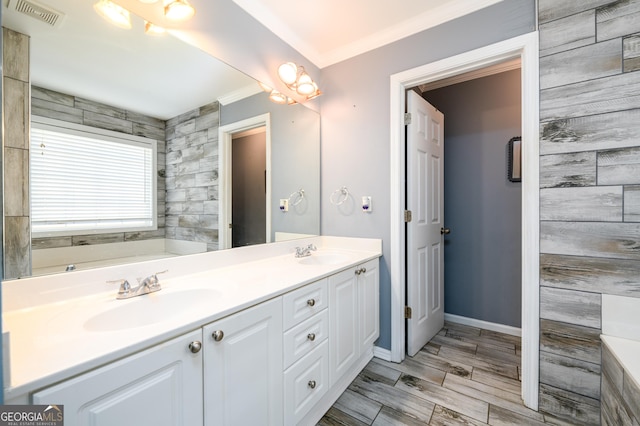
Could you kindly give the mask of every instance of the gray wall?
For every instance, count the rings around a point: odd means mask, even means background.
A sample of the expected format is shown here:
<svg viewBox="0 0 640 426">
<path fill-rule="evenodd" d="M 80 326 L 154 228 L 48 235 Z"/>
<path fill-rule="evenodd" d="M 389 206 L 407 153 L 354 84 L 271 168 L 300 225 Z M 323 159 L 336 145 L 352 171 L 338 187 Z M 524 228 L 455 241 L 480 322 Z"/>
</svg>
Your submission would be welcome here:
<svg viewBox="0 0 640 426">
<path fill-rule="evenodd" d="M 267 113 L 270 113 L 271 129 L 271 152 L 272 186 L 271 208 L 272 242 L 275 238 L 275 232 L 284 232 L 310 234 L 320 233 L 320 186 L 320 117 L 317 113 L 301 105 L 279 105 L 269 101 L 266 93 L 261 93 L 221 107 L 221 122 L 222 126 Z M 305 200 L 295 207 L 290 206 L 289 212 L 283 214 L 279 209 L 279 199 L 288 198 L 291 193 L 302 188 L 305 192 Z"/>
<path fill-rule="evenodd" d="M 521 326 L 521 184 L 507 180 L 507 143 L 512 137 L 521 135 L 521 86 L 519 69 L 449 86 L 424 93 L 423 97 L 442 112 L 445 118 L 445 182 L 445 226 L 453 231 L 445 237 L 445 312 L 466 317 L 517 327 Z"/>
<path fill-rule="evenodd" d="M 540 301 L 540 410 L 580 424 L 600 424 L 601 351 L 599 336 L 601 329 L 601 294 L 614 294 L 640 298 L 640 210 L 638 200 L 640 185 L 640 72 L 639 56 L 640 0 L 615 1 L 599 0 L 580 2 L 569 0 L 539 0 L 540 41 L 540 154 L 540 251 L 541 276 Z"/>
<path fill-rule="evenodd" d="M 325 93 L 321 98 L 322 126 L 322 201 L 321 228 L 324 235 L 383 238 L 383 256 L 380 273 L 381 333 L 378 345 L 384 348 L 391 347 L 391 295 L 389 265 L 390 260 L 390 179 L 389 160 L 390 112 L 389 75 L 530 32 L 535 30 L 535 8 L 533 0 L 505 0 L 492 6 L 323 69 L 319 85 Z M 345 184 L 355 197 L 372 195 L 374 212 L 365 216 L 358 210 L 346 214 L 328 202 L 331 193 Z"/>
</svg>

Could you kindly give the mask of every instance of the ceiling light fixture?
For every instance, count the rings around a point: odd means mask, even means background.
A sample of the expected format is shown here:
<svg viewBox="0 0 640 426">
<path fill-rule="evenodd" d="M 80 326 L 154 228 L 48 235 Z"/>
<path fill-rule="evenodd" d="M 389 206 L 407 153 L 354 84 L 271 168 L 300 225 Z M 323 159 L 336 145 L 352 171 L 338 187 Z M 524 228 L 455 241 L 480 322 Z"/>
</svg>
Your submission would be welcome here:
<svg viewBox="0 0 640 426">
<path fill-rule="evenodd" d="M 111 23 L 123 29 L 131 29 L 132 25 L 129 11 L 120 6 L 113 3 L 109 0 L 100 0 L 94 4 L 94 10 L 101 16 Z"/>
<path fill-rule="evenodd" d="M 278 75 L 282 82 L 291 90 L 304 97 L 308 100 L 312 99 L 322 94 L 317 85 L 305 70 L 303 66 L 299 66 L 291 62 L 286 62 L 279 66 L 278 71 Z"/>
<path fill-rule="evenodd" d="M 156 25 L 150 22 L 145 20 L 145 34 L 150 35 L 161 35 L 165 33 L 166 29 L 162 27 Z"/>
<path fill-rule="evenodd" d="M 164 13 L 166 18 L 173 20 L 179 21 L 188 19 L 195 15 L 195 9 L 185 0 L 164 0 Z"/>
</svg>

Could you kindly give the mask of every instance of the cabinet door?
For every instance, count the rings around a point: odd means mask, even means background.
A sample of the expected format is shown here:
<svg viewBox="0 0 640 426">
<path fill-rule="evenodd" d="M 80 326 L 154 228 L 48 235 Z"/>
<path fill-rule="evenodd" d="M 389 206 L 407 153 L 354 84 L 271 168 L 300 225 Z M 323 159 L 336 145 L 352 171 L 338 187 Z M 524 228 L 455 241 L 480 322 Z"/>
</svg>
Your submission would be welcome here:
<svg viewBox="0 0 640 426">
<path fill-rule="evenodd" d="M 177 338 L 36 393 L 33 396 L 33 404 L 64 404 L 65 426 L 132 425 L 164 425 L 168 426 L 181 425 L 187 426 L 203 424 L 202 375 L 202 352 L 192 353 L 188 346 L 192 342 L 202 340 L 202 333 L 200 329 Z"/>
<path fill-rule="evenodd" d="M 355 269 L 350 269 L 329 277 L 330 335 L 330 382 L 331 386 L 356 362 L 359 356 L 360 343 L 358 337 L 358 283 Z"/>
<path fill-rule="evenodd" d="M 359 329 L 360 353 L 370 349 L 379 336 L 379 277 L 378 258 L 368 262 L 360 267 L 362 271 L 358 276 L 359 312 Z"/>
<path fill-rule="evenodd" d="M 204 385 L 205 425 L 281 425 L 283 420 L 282 377 L 282 298 L 277 298 L 222 319 L 204 327 Z"/>
</svg>

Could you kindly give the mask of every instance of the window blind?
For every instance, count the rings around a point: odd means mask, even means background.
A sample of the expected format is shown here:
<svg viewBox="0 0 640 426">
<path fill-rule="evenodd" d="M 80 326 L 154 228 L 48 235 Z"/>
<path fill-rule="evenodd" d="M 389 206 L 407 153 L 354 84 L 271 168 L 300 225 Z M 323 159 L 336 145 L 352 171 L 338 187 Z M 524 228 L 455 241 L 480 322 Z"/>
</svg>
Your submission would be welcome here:
<svg viewBox="0 0 640 426">
<path fill-rule="evenodd" d="M 141 141 L 142 137 L 129 140 L 101 133 L 99 129 L 83 130 L 84 126 L 66 128 L 33 122 L 31 133 L 30 169 L 32 232 L 35 236 L 68 235 L 152 229 L 156 229 L 156 192 L 155 188 L 156 152 L 155 140 Z"/>
</svg>

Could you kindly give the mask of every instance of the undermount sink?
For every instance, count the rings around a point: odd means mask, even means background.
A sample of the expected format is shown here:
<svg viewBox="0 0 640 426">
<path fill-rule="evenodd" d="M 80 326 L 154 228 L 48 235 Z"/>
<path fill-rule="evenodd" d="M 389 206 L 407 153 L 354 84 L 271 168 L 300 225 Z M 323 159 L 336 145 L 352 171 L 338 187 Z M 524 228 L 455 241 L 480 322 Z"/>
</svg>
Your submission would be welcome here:
<svg viewBox="0 0 640 426">
<path fill-rule="evenodd" d="M 299 263 L 307 265 L 331 265 L 340 263 L 348 260 L 347 254 L 330 252 L 325 253 L 321 252 L 316 253 L 312 253 L 310 256 L 299 259 Z"/>
<path fill-rule="evenodd" d="M 88 319 L 84 324 L 84 330 L 101 332 L 123 330 L 157 324 L 171 319 L 189 310 L 211 303 L 211 299 L 216 297 L 217 292 L 209 289 L 188 289 L 190 290 L 167 291 L 163 290 L 125 300 L 119 300 L 111 302 L 113 307 L 97 314 Z"/>
</svg>

